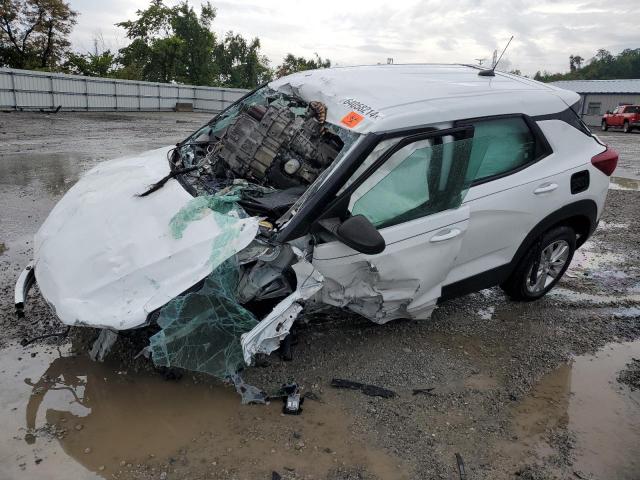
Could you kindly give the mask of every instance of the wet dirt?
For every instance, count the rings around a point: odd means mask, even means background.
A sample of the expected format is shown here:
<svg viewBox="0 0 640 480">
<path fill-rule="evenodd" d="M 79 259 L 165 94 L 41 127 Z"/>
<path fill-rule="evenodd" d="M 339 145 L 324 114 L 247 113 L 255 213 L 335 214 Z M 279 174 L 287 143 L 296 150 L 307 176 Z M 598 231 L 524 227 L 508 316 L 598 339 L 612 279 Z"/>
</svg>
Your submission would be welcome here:
<svg viewBox="0 0 640 480">
<path fill-rule="evenodd" d="M 31 238 L 54 204 L 82 173 L 101 160 L 174 143 L 206 121 L 207 116 L 191 114 L 0 114 L 0 345 L 0 478 L 167 478 L 269 478 L 275 470 L 285 479 L 459 478 L 455 453 L 463 458 L 470 479 L 559 478 L 622 479 L 637 479 L 638 464 L 629 449 L 639 444 L 637 393 L 616 380 L 640 346 L 640 252 L 638 248 L 640 195 L 631 188 L 611 189 L 601 227 L 582 249 L 558 287 L 543 300 L 527 304 L 510 302 L 497 287 L 441 304 L 429 322 L 398 321 L 381 326 L 331 308 L 306 317 L 297 330 L 293 362 L 282 362 L 275 354 L 267 359 L 265 368 L 249 368 L 243 374 L 246 381 L 271 391 L 292 380 L 320 396 L 322 402 L 307 400 L 301 416 L 281 416 L 281 405 L 241 406 L 235 391 L 213 380 L 188 375 L 177 381 L 166 381 L 133 356 L 139 351 L 122 341 L 103 365 L 92 363 L 85 357 L 86 345 L 75 354 L 68 338 L 50 338 L 23 349 L 16 342 L 62 329 L 36 290 L 32 291 L 25 320 L 16 323 L 11 298 L 16 277 L 31 257 Z M 359 392 L 332 390 L 331 378 L 344 378 L 392 389 L 399 394 L 394 399 L 370 398 Z M 615 134 L 605 140 L 621 151 L 624 177 L 639 169 L 636 144 Z M 415 388 L 433 388 L 430 394 L 412 395 Z M 618 430 L 624 447 L 611 437 Z"/>
<path fill-rule="evenodd" d="M 306 400 L 302 416 L 282 415 L 282 402 L 275 400 L 268 406 L 241 406 L 233 388 L 219 383 L 201 383 L 187 379 L 177 382 L 167 381 L 158 375 L 121 371 L 116 364 L 91 362 L 85 355 L 75 355 L 66 348 L 33 347 L 25 350 L 17 346 L 4 349 L 0 355 L 4 385 L 0 392 L 1 418 L 4 432 L 13 432 L 13 436 L 1 438 L 3 460 L 0 464 L 0 478 L 43 478 L 49 471 L 52 478 L 111 478 L 155 478 L 163 472 L 173 478 L 217 478 L 216 471 L 224 478 L 231 473 L 241 478 L 269 478 L 273 471 L 294 472 L 304 478 L 308 475 L 324 477 L 336 469 L 370 472 L 379 478 L 409 478 L 396 459 L 354 437 L 349 428 L 349 418 L 336 403 L 332 391 L 324 392 L 318 401 Z"/>
<path fill-rule="evenodd" d="M 577 478 L 626 479 L 635 479 L 640 467 L 640 418 L 637 414 L 640 403 L 640 392 L 635 392 L 615 381 L 617 375 L 631 359 L 640 355 L 640 342 L 630 342 L 606 346 L 594 355 L 575 356 L 569 363 L 560 366 L 542 378 L 527 397 L 513 409 L 513 430 L 519 441 L 503 448 L 516 458 L 524 456 L 542 461 L 548 456 L 557 458 L 547 459 L 547 463 L 571 463 Z M 558 430 L 572 433 L 563 439 L 569 448 L 563 452 L 568 458 L 564 458 L 555 451 L 554 444 L 558 439 Z"/>
</svg>

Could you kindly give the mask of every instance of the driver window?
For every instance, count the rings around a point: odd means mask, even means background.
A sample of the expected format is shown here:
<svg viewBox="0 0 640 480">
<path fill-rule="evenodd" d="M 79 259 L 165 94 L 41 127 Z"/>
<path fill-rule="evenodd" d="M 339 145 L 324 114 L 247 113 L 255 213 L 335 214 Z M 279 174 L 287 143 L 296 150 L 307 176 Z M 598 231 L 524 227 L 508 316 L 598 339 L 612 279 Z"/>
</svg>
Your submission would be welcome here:
<svg viewBox="0 0 640 480">
<path fill-rule="evenodd" d="M 460 206 L 470 183 L 465 180 L 471 147 L 471 139 L 457 140 L 449 136 L 419 140 L 403 146 L 396 151 L 374 172 L 360 184 L 350 197 L 349 210 L 352 215 L 365 215 L 375 227 L 387 227 Z"/>
</svg>

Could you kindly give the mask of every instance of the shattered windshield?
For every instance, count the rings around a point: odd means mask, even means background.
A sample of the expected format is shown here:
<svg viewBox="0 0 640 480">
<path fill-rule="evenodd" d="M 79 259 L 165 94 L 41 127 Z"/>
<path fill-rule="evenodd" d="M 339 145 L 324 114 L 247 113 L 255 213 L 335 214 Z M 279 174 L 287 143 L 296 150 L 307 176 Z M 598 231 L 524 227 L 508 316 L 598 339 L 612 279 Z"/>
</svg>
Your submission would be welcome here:
<svg viewBox="0 0 640 480">
<path fill-rule="evenodd" d="M 181 182 L 195 195 L 206 195 L 215 194 L 233 185 L 246 185 L 239 203 L 249 214 L 265 216 L 273 221 L 287 211 L 305 191 L 307 187 L 328 174 L 330 167 L 348 151 L 359 135 L 353 132 L 326 122 L 327 106 L 318 101 L 306 101 L 298 97 L 279 92 L 265 86 L 251 94 L 203 127 L 177 146 L 172 156 L 172 171 L 179 173 Z"/>
</svg>

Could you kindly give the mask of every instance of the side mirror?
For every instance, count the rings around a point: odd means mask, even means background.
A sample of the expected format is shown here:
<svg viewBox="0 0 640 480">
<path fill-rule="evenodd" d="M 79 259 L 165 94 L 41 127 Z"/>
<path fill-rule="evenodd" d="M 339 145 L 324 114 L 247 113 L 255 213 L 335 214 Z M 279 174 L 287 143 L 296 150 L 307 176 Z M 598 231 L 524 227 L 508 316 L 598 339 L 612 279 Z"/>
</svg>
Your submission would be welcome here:
<svg viewBox="0 0 640 480">
<path fill-rule="evenodd" d="M 359 252 L 370 255 L 381 253 L 386 247 L 385 240 L 372 223 L 364 215 L 356 215 L 350 217 L 343 222 L 336 218 L 320 220 L 319 224 L 330 232 L 341 242 Z"/>
</svg>

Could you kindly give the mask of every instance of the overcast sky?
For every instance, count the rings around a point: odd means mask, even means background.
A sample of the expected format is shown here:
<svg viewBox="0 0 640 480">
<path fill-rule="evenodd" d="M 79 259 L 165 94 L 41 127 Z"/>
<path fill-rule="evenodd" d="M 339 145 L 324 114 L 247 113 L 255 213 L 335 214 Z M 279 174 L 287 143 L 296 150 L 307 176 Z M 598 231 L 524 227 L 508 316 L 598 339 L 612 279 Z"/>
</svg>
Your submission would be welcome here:
<svg viewBox="0 0 640 480">
<path fill-rule="evenodd" d="M 424 0 L 237 0 L 233 1 L 212 1 L 218 12 L 212 29 L 220 36 L 230 29 L 247 37 L 259 36 L 263 53 L 269 57 L 273 66 L 278 65 L 287 52 L 310 57 L 314 52 L 338 65 L 385 63 L 390 56 L 397 63 L 422 62 L 475 63 L 478 58 L 490 58 L 494 49 L 503 47 L 511 35 L 516 36 L 505 57 L 513 68 L 519 68 L 526 74 L 533 74 L 536 70 L 567 71 L 569 54 L 577 54 L 589 60 L 600 47 L 617 53 L 625 48 L 640 48 L 640 0 L 617 0 L 613 2 L 584 0 Z M 70 0 L 71 6 L 81 14 L 71 37 L 74 47 L 82 51 L 91 51 L 94 37 L 101 35 L 107 48 L 116 49 L 128 44 L 123 30 L 114 26 L 115 22 L 135 18 L 135 11 L 148 5 L 148 0 Z M 167 5 L 175 5 L 178 0 L 165 0 Z M 197 8 L 201 2 L 190 0 Z"/>
</svg>

